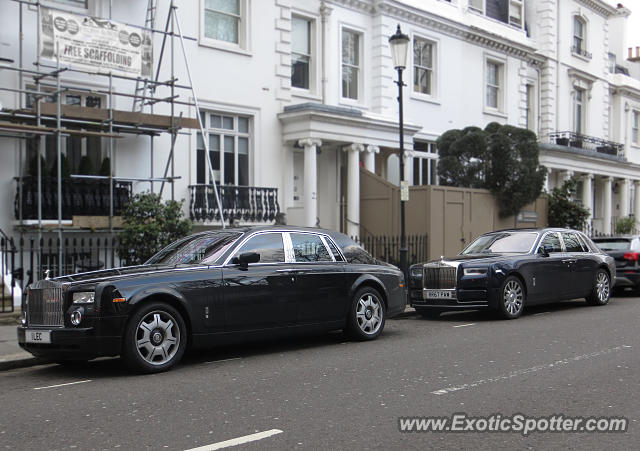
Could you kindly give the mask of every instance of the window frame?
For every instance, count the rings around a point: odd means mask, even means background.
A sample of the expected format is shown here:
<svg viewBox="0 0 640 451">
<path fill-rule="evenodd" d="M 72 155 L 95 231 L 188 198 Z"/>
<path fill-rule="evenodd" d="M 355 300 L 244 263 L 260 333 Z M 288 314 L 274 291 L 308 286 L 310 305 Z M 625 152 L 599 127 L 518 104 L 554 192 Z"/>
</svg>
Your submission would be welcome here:
<svg viewBox="0 0 640 451">
<path fill-rule="evenodd" d="M 308 57 L 308 87 L 293 86 L 293 66 L 294 54 L 299 54 L 293 50 L 293 44 L 291 47 L 291 65 L 292 69 L 291 80 L 291 88 L 303 91 L 310 92 L 315 91 L 315 71 L 316 61 L 314 49 L 315 41 L 315 19 L 307 16 L 296 13 L 292 13 L 291 23 L 292 25 L 292 42 L 293 40 L 293 19 L 303 20 L 308 23 L 308 55 L 304 55 Z"/>
<path fill-rule="evenodd" d="M 412 69 L 412 82 L 411 95 L 417 98 L 427 100 L 436 100 L 438 97 L 438 79 L 439 57 L 439 40 L 416 33 L 412 35 L 411 61 Z M 415 60 L 415 46 L 417 41 L 422 41 L 431 46 L 431 68 L 418 65 Z M 430 93 L 425 93 L 416 89 L 415 80 L 417 70 L 423 70 L 430 71 Z"/>
<path fill-rule="evenodd" d="M 249 55 L 251 55 L 250 38 L 251 34 L 250 32 L 251 28 L 250 23 L 251 0 L 239 0 L 239 9 L 240 13 L 238 17 L 238 42 L 236 43 L 218 39 L 206 36 L 205 23 L 206 11 L 206 0 L 200 0 L 199 5 L 199 45 L 222 50 Z"/>
<path fill-rule="evenodd" d="M 364 31 L 352 26 L 344 24 L 341 24 L 340 29 L 339 47 L 340 53 L 339 62 L 340 98 L 341 103 L 358 104 L 364 104 L 364 78 L 363 74 L 365 71 L 365 56 L 364 52 L 365 48 L 365 38 Z M 345 97 L 343 89 L 344 71 L 345 64 L 343 60 L 344 39 L 343 38 L 345 31 L 357 36 L 358 40 L 358 66 L 354 66 L 357 70 L 356 84 L 357 82 L 357 98 Z"/>
<path fill-rule="evenodd" d="M 640 110 L 632 109 L 631 122 L 631 141 L 634 146 L 640 146 Z"/>
<path fill-rule="evenodd" d="M 585 89 L 574 87 L 572 91 L 572 127 L 574 132 L 580 134 L 584 134 L 586 129 L 587 98 L 587 92 Z M 580 108 L 580 121 L 577 120 L 578 112 L 578 108 Z M 580 100 L 578 100 L 578 94 L 580 94 Z"/>
<path fill-rule="evenodd" d="M 502 20 L 498 18 L 487 15 L 487 0 L 468 0 L 467 4 L 468 10 L 481 15 L 487 18 L 521 30 L 524 30 L 525 18 L 525 13 L 526 9 L 524 4 L 525 0 L 508 0 L 506 4 L 507 8 L 506 13 L 506 20 Z M 515 17 L 512 13 L 513 8 L 518 8 L 520 15 L 520 23 L 511 20 Z"/>
<path fill-rule="evenodd" d="M 413 186 L 438 186 L 438 181 L 437 165 L 439 160 L 436 143 L 434 141 L 422 140 L 414 141 L 413 160 L 413 180 L 411 180 Z M 427 147 L 426 151 L 422 149 L 416 149 L 416 144 L 421 148 L 423 144 Z M 425 171 L 424 163 L 426 162 L 427 170 L 425 175 Z M 416 163 L 418 167 L 418 171 L 416 171 Z M 417 178 L 417 183 L 415 183 Z"/>
<path fill-rule="evenodd" d="M 507 71 L 506 60 L 492 55 L 486 55 L 484 59 L 483 82 L 483 93 L 484 97 L 483 102 L 484 113 L 504 115 L 506 109 L 507 75 Z M 498 81 L 495 87 L 497 89 L 496 100 L 497 105 L 495 107 L 488 104 L 489 84 L 488 75 L 489 77 L 489 65 L 491 64 L 497 66 L 497 73 Z"/>
</svg>

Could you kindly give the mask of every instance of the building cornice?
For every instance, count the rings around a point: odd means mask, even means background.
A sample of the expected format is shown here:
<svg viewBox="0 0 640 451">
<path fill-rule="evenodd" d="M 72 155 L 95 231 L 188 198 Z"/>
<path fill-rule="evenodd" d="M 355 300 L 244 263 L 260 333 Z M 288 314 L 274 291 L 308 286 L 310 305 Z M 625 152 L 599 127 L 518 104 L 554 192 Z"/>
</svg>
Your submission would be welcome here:
<svg viewBox="0 0 640 451">
<path fill-rule="evenodd" d="M 455 37 L 465 41 L 474 43 L 489 49 L 495 50 L 511 56 L 530 61 L 543 61 L 534 47 L 513 41 L 480 28 L 465 25 L 443 17 L 404 4 L 396 0 L 326 0 L 335 5 L 353 9 L 370 14 L 378 13 L 386 15 Z"/>
<path fill-rule="evenodd" d="M 575 0 L 579 3 L 606 18 L 617 14 L 617 9 L 601 0 Z"/>
</svg>

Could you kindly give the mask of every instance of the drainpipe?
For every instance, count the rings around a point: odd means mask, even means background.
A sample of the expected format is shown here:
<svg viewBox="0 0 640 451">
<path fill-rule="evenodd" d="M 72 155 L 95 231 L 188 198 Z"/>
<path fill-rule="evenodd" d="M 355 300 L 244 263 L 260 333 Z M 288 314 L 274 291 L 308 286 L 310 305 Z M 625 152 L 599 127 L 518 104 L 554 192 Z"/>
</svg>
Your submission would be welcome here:
<svg viewBox="0 0 640 451">
<path fill-rule="evenodd" d="M 327 78 L 327 69 L 326 52 L 328 33 L 328 19 L 333 9 L 327 6 L 324 0 L 323 0 L 320 8 L 321 18 L 321 66 L 322 64 L 321 94 L 322 104 L 326 104 L 326 91 L 328 79 Z"/>
</svg>

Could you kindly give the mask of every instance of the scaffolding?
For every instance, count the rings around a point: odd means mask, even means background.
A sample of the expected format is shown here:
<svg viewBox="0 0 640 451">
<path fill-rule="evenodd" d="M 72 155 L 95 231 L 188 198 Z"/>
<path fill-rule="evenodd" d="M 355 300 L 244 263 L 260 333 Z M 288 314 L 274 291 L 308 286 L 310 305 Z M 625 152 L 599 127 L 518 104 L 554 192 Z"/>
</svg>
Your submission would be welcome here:
<svg viewBox="0 0 640 451">
<path fill-rule="evenodd" d="M 37 0 L 11 0 L 19 6 L 19 59 L 17 67 L 0 63 L 0 70 L 18 71 L 19 89 L 0 86 L 0 90 L 14 92 L 19 98 L 18 109 L 0 109 L 0 136 L 26 140 L 37 139 L 37 236 L 42 239 L 43 225 L 42 203 L 43 185 L 42 156 L 45 150 L 45 136 L 52 136 L 56 138 L 57 184 L 57 225 L 58 239 L 62 244 L 63 221 L 62 138 L 72 136 L 105 138 L 108 144 L 109 176 L 71 174 L 72 179 L 109 179 L 109 214 L 108 231 L 112 236 L 114 231 L 114 183 L 121 181 L 149 182 L 150 191 L 154 192 L 155 184 L 160 184 L 159 193 L 161 197 L 166 184 L 170 184 L 171 200 L 175 198 L 174 182 L 181 177 L 175 175 L 175 151 L 178 134 L 191 134 L 181 129 L 199 129 L 201 136 L 205 136 L 201 114 L 192 78 L 184 41 L 196 39 L 182 34 L 174 0 L 170 0 L 164 29 L 155 29 L 157 0 L 148 0 L 144 26 L 118 22 L 151 33 L 152 46 L 156 34 L 162 35 L 162 44 L 153 77 L 130 76 L 98 70 L 93 71 L 60 64 L 59 49 L 55 48 L 55 65 L 42 60 L 39 49 L 42 17 L 42 8 L 76 14 L 63 7 L 44 6 Z M 150 164 L 149 177 L 114 177 L 115 141 L 125 135 L 145 135 L 149 137 Z M 24 66 L 23 34 L 24 6 L 37 13 L 38 47 L 34 70 Z M 107 97 L 107 108 L 100 108 L 62 104 L 62 94 L 70 90 Z M 154 177 L 154 138 L 164 133 L 169 133 L 171 144 L 163 175 Z M 108 89 L 89 89 L 63 83 L 63 74 L 75 73 L 107 80 Z M 26 161 L 26 145 L 21 145 L 18 160 L 18 201 L 17 218 L 22 234 L 24 230 L 23 199 L 23 181 L 24 169 L 21 162 Z M 189 84 L 178 83 L 176 76 L 175 42 L 179 42 Z M 119 97 L 130 99 L 132 103 L 131 111 L 115 110 L 114 99 Z M 165 80 L 160 80 L 165 53 L 169 53 L 170 77 Z M 213 187 L 222 226 L 226 226 L 218 190 L 214 181 Z M 135 84 L 133 92 L 114 89 L 114 81 Z M 178 105 L 195 110 L 196 118 L 184 118 L 182 112 L 177 113 Z M 170 115 L 154 114 L 155 104 L 169 105 Z M 205 158 L 211 180 L 215 180 L 210 158 Z M 32 77 L 35 89 L 24 85 L 25 77 Z M 62 268 L 64 249 L 60 248 L 58 268 Z M 33 99 L 33 109 L 24 105 L 26 97 Z M 190 92 L 191 99 L 181 100 L 180 93 Z M 204 138 L 205 155 L 209 156 L 209 143 Z M 161 90 L 169 90 L 169 95 L 157 96 Z M 43 102 L 47 98 L 55 98 L 55 103 Z M 112 14 L 110 2 L 109 22 Z"/>
</svg>

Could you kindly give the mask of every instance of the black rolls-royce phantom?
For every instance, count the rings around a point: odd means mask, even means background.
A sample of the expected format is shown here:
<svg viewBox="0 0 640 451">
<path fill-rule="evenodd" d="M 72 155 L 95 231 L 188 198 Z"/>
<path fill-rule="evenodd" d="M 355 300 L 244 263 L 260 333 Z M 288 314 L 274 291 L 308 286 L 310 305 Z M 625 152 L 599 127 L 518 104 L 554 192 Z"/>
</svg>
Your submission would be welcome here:
<svg viewBox="0 0 640 451">
<path fill-rule="evenodd" d="M 506 230 L 488 233 L 479 237 L 470 244 L 456 257 L 411 266 L 409 280 L 410 303 L 424 317 L 434 317 L 447 310 L 474 309 L 492 309 L 498 311 L 504 318 L 513 319 L 520 316 L 525 306 L 570 299 L 585 298 L 591 305 L 603 305 L 608 303 L 616 272 L 613 258 L 604 253 L 583 233 L 569 229 L 548 228 Z"/>
<path fill-rule="evenodd" d="M 406 289 L 403 273 L 393 266 L 377 261 L 345 235 L 327 230 L 285 227 L 262 227 L 204 232 L 186 237 L 161 250 L 144 265 L 77 274 L 39 281 L 28 287 L 23 313 L 23 323 L 17 330 L 19 345 L 34 355 L 64 362 L 119 355 L 134 369 L 143 372 L 156 372 L 169 369 L 182 358 L 186 346 L 203 347 L 241 339 L 271 337 L 293 332 L 344 329 L 355 339 L 368 340 L 376 338 L 383 330 L 385 319 L 403 311 L 406 304 Z"/>
</svg>

